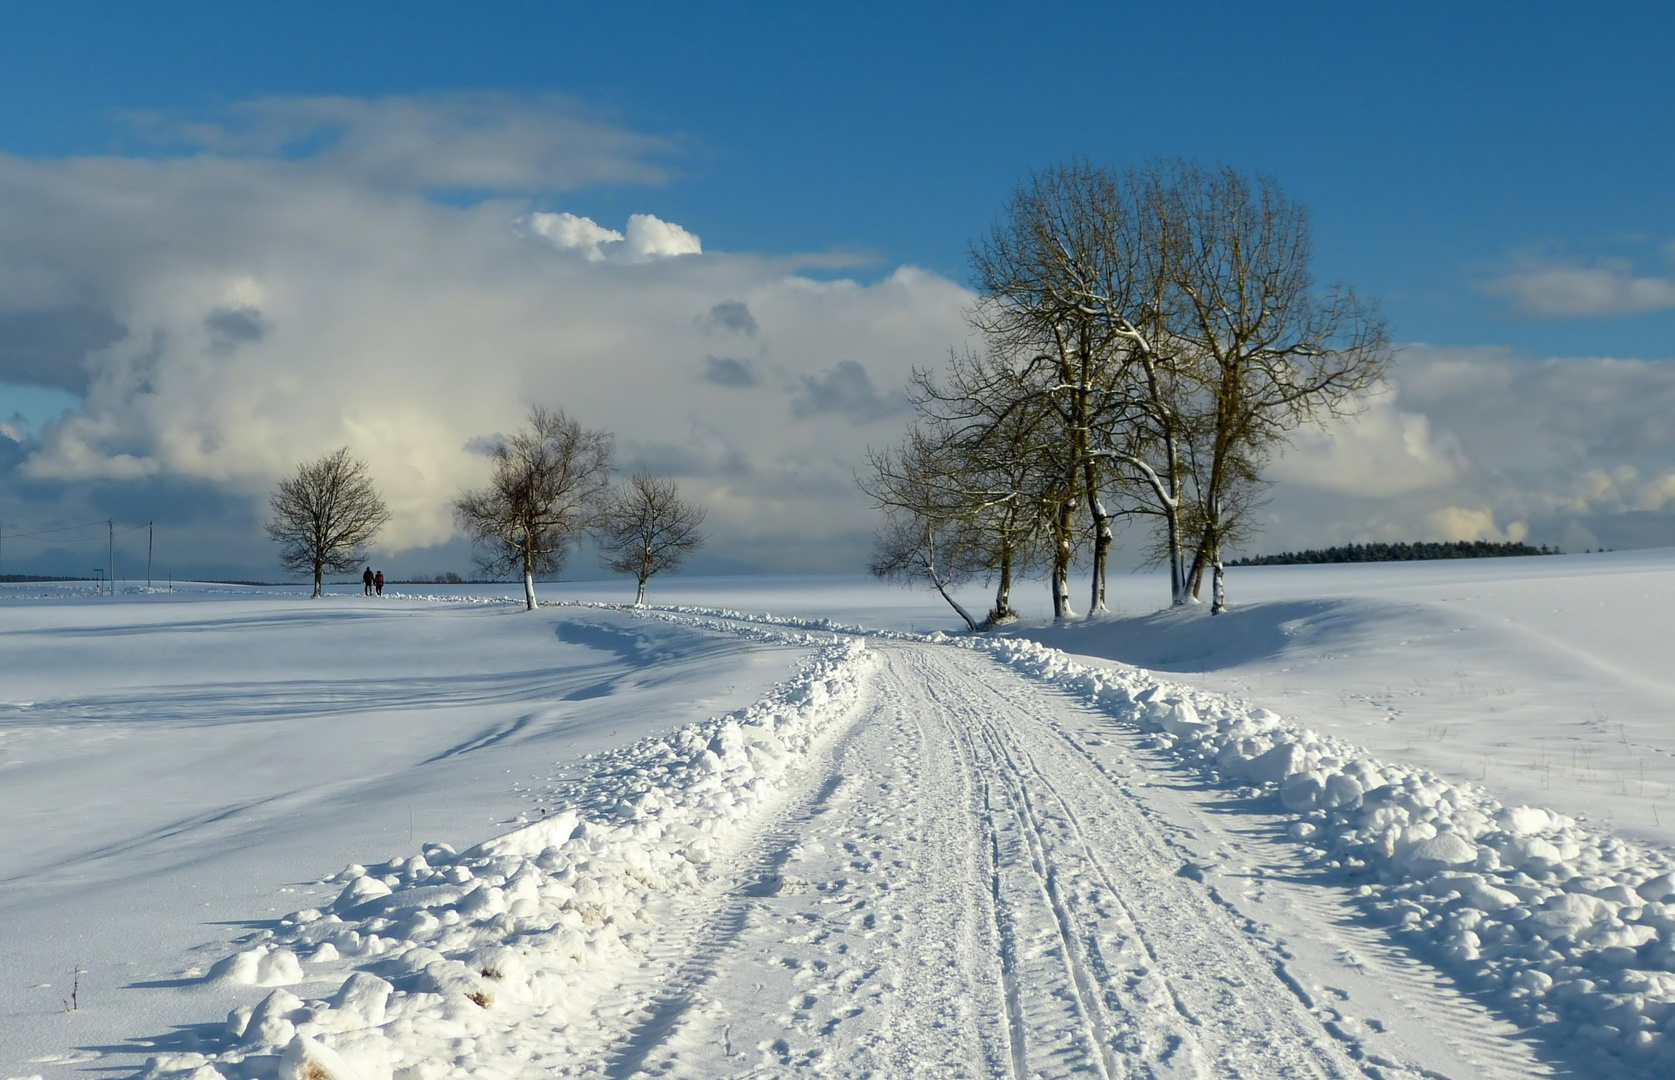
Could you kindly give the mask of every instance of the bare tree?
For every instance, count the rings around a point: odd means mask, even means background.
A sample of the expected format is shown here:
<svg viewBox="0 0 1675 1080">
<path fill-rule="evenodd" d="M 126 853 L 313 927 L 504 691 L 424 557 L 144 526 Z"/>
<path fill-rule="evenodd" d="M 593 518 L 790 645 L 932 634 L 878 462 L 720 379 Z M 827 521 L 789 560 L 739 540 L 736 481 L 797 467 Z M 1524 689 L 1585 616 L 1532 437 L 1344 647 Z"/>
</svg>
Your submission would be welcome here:
<svg viewBox="0 0 1675 1080">
<path fill-rule="evenodd" d="M 679 567 L 706 539 L 700 527 L 705 517 L 705 510 L 681 498 L 676 482 L 638 471 L 630 478 L 626 487 L 612 495 L 592 532 L 603 554 L 606 567 L 616 573 L 635 574 L 637 582 L 636 607 L 644 603 L 647 581 L 657 573 Z"/>
<path fill-rule="evenodd" d="M 949 588 L 970 579 L 980 560 L 974 542 L 977 532 L 975 521 L 981 512 L 981 499 L 972 492 L 970 475 L 954 446 L 931 420 L 914 426 L 900 447 L 882 451 L 869 449 L 870 476 L 856 478 L 886 517 L 875 538 L 875 558 L 869 570 L 880 579 L 933 586 L 972 631 L 978 629 L 977 621 L 950 593 Z"/>
<path fill-rule="evenodd" d="M 979 301 L 972 322 L 1019 377 L 1001 396 L 1041 398 L 1051 409 L 1036 414 L 1053 429 L 1062 474 L 1052 525 L 1054 616 L 1069 615 L 1066 582 L 1078 508 L 1084 503 L 1091 522 L 1093 585 L 1090 613 L 1104 609 L 1105 570 L 1114 516 L 1142 512 L 1160 520 L 1175 604 L 1197 597 L 1207 569 L 1215 576 L 1213 612 L 1223 609 L 1221 551 L 1249 526 L 1265 462 L 1299 425 L 1353 412 L 1362 394 L 1382 376 L 1390 351 L 1377 311 L 1346 288 L 1314 290 L 1307 214 L 1268 177 L 1248 178 L 1232 168 L 1207 170 L 1187 162 L 1156 163 L 1120 174 L 1078 162 L 1043 171 L 1016 192 L 1003 218 L 972 251 Z M 1113 514 L 1102 501 L 1108 491 L 1127 499 Z"/>
<path fill-rule="evenodd" d="M 391 516 L 367 474 L 365 462 L 352 458 L 347 446 L 317 460 L 300 464 L 292 477 L 281 480 L 269 503 L 274 514 L 265 526 L 270 537 L 281 544 L 280 562 L 288 572 L 312 575 L 314 597 L 322 596 L 322 574 L 350 570 L 364 558 L 366 546 Z"/>
<path fill-rule="evenodd" d="M 971 578 L 970 563 L 960 550 L 970 539 L 970 529 L 965 522 L 936 519 L 902 507 L 893 507 L 886 511 L 886 522 L 876 535 L 875 557 L 870 572 L 882 580 L 927 584 L 937 591 L 972 631 L 980 630 L 980 625 L 971 614 L 951 593 L 949 589 Z"/>
<path fill-rule="evenodd" d="M 878 535 L 879 560 L 873 571 L 880 577 L 923 581 L 948 593 L 940 586 L 985 575 L 996 582 L 994 605 L 977 629 L 1015 620 L 1011 599 L 1014 577 L 1040 561 L 1050 508 L 1056 508 L 1057 490 L 1051 480 L 1063 470 L 1055 454 L 1041 452 L 1042 426 L 1032 409 L 1041 403 L 1007 392 L 1014 374 L 988 357 L 953 355 L 947 380 L 939 380 L 927 371 L 917 371 L 908 392 L 920 415 L 900 446 L 883 451 L 869 450 L 869 472 L 857 481 L 891 519 Z"/>
<path fill-rule="evenodd" d="M 535 576 L 555 573 L 580 535 L 594 524 L 608 488 L 614 445 L 611 434 L 585 429 L 561 410 L 550 411 L 537 407 L 530 411 L 528 427 L 505 439 L 492 453 L 492 472 L 488 487 L 461 496 L 454 504 L 455 519 L 474 541 L 479 566 L 492 577 L 517 570 L 523 577 L 527 611 L 536 609 Z"/>
<path fill-rule="evenodd" d="M 1161 551 L 1170 568 L 1172 599 L 1181 603 L 1187 596 L 1181 517 L 1189 510 L 1181 442 L 1190 417 L 1169 328 L 1177 305 L 1168 271 L 1175 236 L 1169 213 L 1167 172 L 1161 165 L 1119 173 L 1078 161 L 1039 172 L 1014 194 L 1006 215 L 972 251 L 980 299 L 973 322 L 995 348 L 1022 356 L 1019 392 L 1045 397 L 1056 411 L 1061 457 L 1075 484 L 1055 517 L 1054 607 L 1056 616 L 1069 615 L 1066 581 L 1076 503 L 1085 503 L 1091 522 L 1092 588 L 1090 615 L 1105 610 L 1106 566 L 1114 540 L 1113 519 L 1138 514 L 1156 517 L 1165 536 Z M 1108 493 L 1120 499 L 1113 510 L 1104 505 Z"/>
<path fill-rule="evenodd" d="M 1052 517 L 1052 581 L 1055 618 L 1071 616 L 1068 582 L 1077 507 L 1084 503 L 1091 520 L 1092 589 L 1089 615 L 1106 611 L 1106 568 L 1115 533 L 1103 497 L 1110 480 L 1108 455 L 1097 452 L 1098 432 L 1111 422 L 1128 359 L 1122 325 L 1107 316 L 1114 305 L 1128 316 L 1141 290 L 1132 213 L 1127 213 L 1117 176 L 1081 161 L 1042 171 L 1015 192 L 1002 219 L 971 250 L 979 301 L 971 319 L 995 353 L 1017 370 L 1016 392 L 1036 397 L 1053 414 L 1063 496 Z"/>
<path fill-rule="evenodd" d="M 1183 162 L 1170 169 L 1163 199 L 1173 236 L 1166 265 L 1171 289 L 1178 298 L 1172 333 L 1176 352 L 1190 368 L 1203 428 L 1192 475 L 1199 527 L 1188 583 L 1196 599 L 1206 570 L 1214 570 L 1213 613 L 1224 609 L 1222 550 L 1252 506 L 1250 494 L 1268 455 L 1300 426 L 1355 412 L 1366 392 L 1382 378 L 1391 354 L 1387 334 L 1374 306 L 1341 285 L 1317 294 L 1309 265 L 1312 251 L 1307 213 L 1266 176 L 1251 180 L 1232 168 L 1209 171 Z"/>
</svg>

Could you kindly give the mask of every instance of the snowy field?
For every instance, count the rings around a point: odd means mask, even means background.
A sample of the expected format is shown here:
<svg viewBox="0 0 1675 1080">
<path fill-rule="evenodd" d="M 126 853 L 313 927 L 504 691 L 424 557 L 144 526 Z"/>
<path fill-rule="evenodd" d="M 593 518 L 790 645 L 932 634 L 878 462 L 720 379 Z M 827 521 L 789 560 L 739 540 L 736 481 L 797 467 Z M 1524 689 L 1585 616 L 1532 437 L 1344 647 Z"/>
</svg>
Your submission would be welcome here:
<svg viewBox="0 0 1675 1080">
<path fill-rule="evenodd" d="M 1165 589 L 1151 574 L 1118 579 L 1113 617 L 1055 627 L 1036 619 L 990 641 L 941 634 L 957 622 L 936 597 L 839 579 L 654 581 L 651 611 L 619 611 L 622 583 L 549 586 L 540 613 L 520 613 L 506 588 L 394 586 L 383 600 L 206 585 L 95 598 L 83 586 L 0 586 L 0 1077 L 360 1078 L 861 1075 L 884 1076 L 1672 1076 L 1675 1067 L 1675 676 L 1667 659 L 1675 550 L 1451 563 L 1232 570 L 1228 615 L 1158 611 Z"/>
</svg>

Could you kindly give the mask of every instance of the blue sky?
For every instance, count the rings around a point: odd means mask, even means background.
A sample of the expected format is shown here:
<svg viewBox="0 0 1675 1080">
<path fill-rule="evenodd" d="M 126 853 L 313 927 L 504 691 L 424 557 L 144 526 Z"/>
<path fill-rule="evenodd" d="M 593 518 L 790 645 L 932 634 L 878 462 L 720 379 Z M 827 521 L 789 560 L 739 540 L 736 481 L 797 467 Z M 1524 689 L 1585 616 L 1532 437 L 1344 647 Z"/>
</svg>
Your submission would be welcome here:
<svg viewBox="0 0 1675 1080">
<path fill-rule="evenodd" d="M 568 94 L 606 118 L 669 138 L 672 181 L 655 196 L 660 211 L 735 251 L 850 250 L 963 278 L 966 246 L 1028 170 L 1075 155 L 1119 163 L 1178 154 L 1272 173 L 1314 210 L 1322 277 L 1339 277 L 1380 298 L 1401 339 L 1664 356 L 1675 354 L 1675 307 L 1602 322 L 1533 321 L 1481 286 L 1530 259 L 1580 264 L 1623 258 L 1666 277 L 1675 210 L 1666 179 L 1675 173 L 1675 95 L 1669 84 L 1675 13 L 1665 4 L 1223 4 L 1040 4 L 1026 21 L 1009 5 L 932 4 L 885 12 L 868 5 L 447 3 L 386 5 L 169 3 L 164 9 L 106 4 L 6 5 L 0 61 L 0 149 L 27 157 L 149 150 L 122 118 L 128 110 L 157 109 L 187 116 L 253 97 L 330 94 L 370 97 L 475 89 Z M 595 190 L 571 201 L 580 211 L 615 218 L 646 198 L 640 191 Z"/>
<path fill-rule="evenodd" d="M 235 251 L 146 232 L 117 209 L 119 200 L 202 240 L 298 196 L 281 165 L 314 156 L 342 130 L 392 132 L 405 123 L 378 102 L 476 102 L 447 121 L 461 139 L 503 110 L 538 126 L 549 113 L 585 134 L 586 154 L 559 149 L 521 173 L 424 174 L 406 188 L 347 166 L 315 193 L 317 206 L 353 196 L 359 222 L 375 207 L 450 210 L 449 229 L 478 213 L 567 212 L 621 232 L 633 213 L 680 225 L 733 269 L 689 284 L 696 311 L 783 279 L 856 286 L 863 314 L 824 315 L 858 336 L 847 355 L 770 326 L 740 355 L 806 420 L 810 387 L 838 387 L 841 363 L 857 363 L 886 402 L 907 350 L 942 350 L 891 336 L 887 289 L 903 288 L 934 308 L 965 280 L 965 249 L 1029 171 L 1077 155 L 1116 165 L 1179 155 L 1271 173 L 1314 214 L 1318 274 L 1379 298 L 1397 342 L 1418 343 L 1402 395 L 1374 420 L 1455 486 L 1411 510 L 1410 534 L 1434 531 L 1444 510 L 1491 514 L 1490 536 L 1520 520 L 1532 539 L 1569 543 L 1675 542 L 1658 492 L 1673 455 L 1656 418 L 1632 412 L 1667 393 L 1662 372 L 1675 353 L 1675 97 L 1669 78 L 1675 14 L 1656 4 L 1193 5 L 1096 4 L 867 6 L 458 4 L 229 6 L 0 3 L 0 153 L 28 191 L 59 193 L 8 233 L 14 267 L 52 265 L 57 278 L 88 280 L 48 303 L 0 272 L 0 316 L 76 310 L 93 348 L 144 323 L 163 341 L 175 309 L 158 294 L 159 267 L 202 256 L 177 285 L 183 298 L 212 266 L 265 296 L 309 259 L 264 248 L 276 233 L 256 227 Z M 0 416 L 22 414 L 4 470 L 58 455 L 0 483 L 0 517 L 48 522 L 116 500 L 186 500 L 253 507 L 227 520 L 211 565 L 255 577 L 270 556 L 252 530 L 273 465 L 251 457 L 208 464 L 205 449 L 171 459 L 154 445 L 179 443 L 155 422 L 133 424 L 109 385 L 87 405 L 88 381 L 0 366 Z M 1605 376 L 1578 368 L 1545 384 L 1600 386 L 1600 430 L 1569 434 L 1544 461 L 1576 482 L 1538 497 L 1512 454 L 1520 422 L 1566 402 L 1507 400 L 1533 364 L 1619 361 Z M 1342 439 L 1291 466 L 1301 496 L 1276 500 L 1267 548 L 1300 538 L 1351 539 L 1354 454 Z M 888 443 L 902 419 L 861 403 L 829 437 L 830 469 L 758 484 L 730 528 L 759 534 L 782 485 L 827 494 L 863 442 Z M 99 469 L 43 442 L 42 418 L 64 408 L 87 409 L 103 460 L 141 463 Z M 704 428 L 729 429 L 689 401 L 682 443 L 619 427 L 631 455 L 696 453 Z M 855 570 L 869 523 L 827 520 L 809 558 Z M 1439 388 L 1460 363 L 1499 388 L 1464 404 Z M 460 561 L 436 527 L 416 529 L 409 558 Z M 191 209 L 237 188 L 249 209 L 217 223 Z M 714 451 L 739 474 L 777 442 Z M 669 364 L 705 360 L 706 339 L 666 344 Z M 480 288 L 488 254 L 451 276 L 452 287 Z M 1610 507 L 1585 494 L 1596 472 L 1622 489 Z M 1621 405 L 1642 436 L 1626 447 L 1609 430 Z M 768 554 L 783 542 L 743 559 L 737 568 L 800 568 Z M 354 114 L 296 105 L 325 98 L 366 104 Z M 352 441 L 353 425 L 316 431 L 321 443 Z M 106 179 L 86 182 L 78 161 L 112 166 Z M 617 424 L 616 404 L 599 399 L 596 422 Z M 41 223 L 64 214 L 60 248 Z M 902 266 L 927 273 L 930 283 L 897 281 Z M 290 225 L 343 237 L 343 224 Z M 339 312 L 340 342 L 361 339 Z M 821 439 L 801 447 L 813 470 Z M 530 377 L 507 380 L 530 397 Z"/>
</svg>

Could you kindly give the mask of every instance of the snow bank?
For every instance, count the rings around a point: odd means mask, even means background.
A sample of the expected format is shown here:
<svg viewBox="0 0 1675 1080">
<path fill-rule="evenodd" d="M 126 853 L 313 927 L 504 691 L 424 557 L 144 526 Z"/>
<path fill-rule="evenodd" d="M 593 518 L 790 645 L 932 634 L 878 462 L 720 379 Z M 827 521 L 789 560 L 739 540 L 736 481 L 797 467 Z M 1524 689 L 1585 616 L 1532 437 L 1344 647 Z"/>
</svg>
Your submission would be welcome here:
<svg viewBox="0 0 1675 1080">
<path fill-rule="evenodd" d="M 1289 835 L 1317 850 L 1319 868 L 1353 888 L 1367 908 L 1384 916 L 1413 947 L 1490 1004 L 1555 1041 L 1587 1040 L 1661 1074 L 1675 1067 L 1675 866 L 1668 857 L 1585 827 L 1569 817 L 1530 806 L 1506 807 L 1475 785 L 1450 784 L 1426 770 L 1376 761 L 1348 742 L 1318 734 L 1236 699 L 1161 682 L 1141 669 L 1091 669 L 1036 643 L 1014 640 L 960 642 L 967 647 L 985 649 L 1020 671 L 1059 685 L 1149 734 L 1156 745 L 1215 782 L 1249 796 L 1265 792 L 1294 818 Z"/>
<path fill-rule="evenodd" d="M 797 676 L 746 709 L 590 759 L 593 769 L 568 808 L 463 852 L 433 843 L 414 856 L 374 866 L 350 865 L 332 879 L 343 887 L 329 906 L 291 913 L 212 967 L 205 982 L 253 999 L 246 987 L 274 987 L 257 1002 L 232 1009 L 223 1030 L 187 1050 L 151 1058 L 145 1075 L 237 1080 L 427 1080 L 464 1071 L 476 1075 L 514 1075 L 552 1055 L 567 1057 L 592 1048 L 593 1005 L 645 958 L 654 893 L 702 887 L 709 863 L 737 847 L 774 810 L 811 754 L 841 731 L 852 716 L 872 656 L 861 639 L 827 640 Z"/>
<path fill-rule="evenodd" d="M 646 617 L 657 618 L 705 628 L 758 636 L 772 633 L 759 630 L 759 626 L 785 627 L 798 630 L 845 634 L 897 640 L 926 640 L 924 635 L 868 628 L 863 626 L 838 622 L 824 617 L 814 618 L 781 616 L 764 613 L 752 613 L 730 608 L 702 607 L 687 605 L 634 606 L 572 601 L 573 606 L 629 610 Z"/>
</svg>

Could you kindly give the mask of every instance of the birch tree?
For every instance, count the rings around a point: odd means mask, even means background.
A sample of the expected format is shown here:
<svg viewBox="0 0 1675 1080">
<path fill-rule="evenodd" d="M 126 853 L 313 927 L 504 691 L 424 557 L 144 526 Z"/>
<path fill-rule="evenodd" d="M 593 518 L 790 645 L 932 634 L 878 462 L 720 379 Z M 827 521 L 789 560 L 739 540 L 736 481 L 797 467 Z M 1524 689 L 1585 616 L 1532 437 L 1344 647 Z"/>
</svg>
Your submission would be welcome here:
<svg viewBox="0 0 1675 1080">
<path fill-rule="evenodd" d="M 673 569 L 684 563 L 705 540 L 701 527 L 706 511 L 682 498 L 674 481 L 636 472 L 624 488 L 612 494 L 592 532 L 609 570 L 635 576 L 637 584 L 635 606 L 643 606 L 648 579 L 660 572 Z"/>
<path fill-rule="evenodd" d="M 323 573 L 348 571 L 361 563 L 367 546 L 391 514 L 371 482 L 365 462 L 352 458 L 347 446 L 319 459 L 300 464 L 294 476 L 281 480 L 270 500 L 272 515 L 265 527 L 269 536 L 281 545 L 280 563 L 288 572 L 312 575 L 313 598 L 323 595 Z"/>
<path fill-rule="evenodd" d="M 611 434 L 586 429 L 560 411 L 535 407 L 529 413 L 528 426 L 505 439 L 493 450 L 491 478 L 485 488 L 462 495 L 454 504 L 455 519 L 473 541 L 479 566 L 491 577 L 519 571 L 524 583 L 526 611 L 536 607 L 535 576 L 556 573 L 578 538 L 595 523 L 609 487 L 614 445 Z"/>
</svg>

